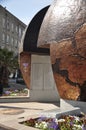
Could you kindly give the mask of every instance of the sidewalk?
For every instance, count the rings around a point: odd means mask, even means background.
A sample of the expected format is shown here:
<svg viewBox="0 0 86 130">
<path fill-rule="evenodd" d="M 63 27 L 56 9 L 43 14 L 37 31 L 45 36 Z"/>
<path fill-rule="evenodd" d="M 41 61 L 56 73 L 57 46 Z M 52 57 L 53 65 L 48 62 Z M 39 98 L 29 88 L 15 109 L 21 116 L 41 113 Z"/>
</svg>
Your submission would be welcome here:
<svg viewBox="0 0 86 130">
<path fill-rule="evenodd" d="M 24 103 L 1 103 L 0 106 L 0 130 L 37 130 L 34 128 L 23 125 L 18 122 L 20 122 L 24 121 L 30 118 L 38 117 L 43 115 L 45 111 L 51 111 L 55 109 L 59 111 L 59 103 L 48 103 L 32 102 L 28 102 Z"/>
</svg>

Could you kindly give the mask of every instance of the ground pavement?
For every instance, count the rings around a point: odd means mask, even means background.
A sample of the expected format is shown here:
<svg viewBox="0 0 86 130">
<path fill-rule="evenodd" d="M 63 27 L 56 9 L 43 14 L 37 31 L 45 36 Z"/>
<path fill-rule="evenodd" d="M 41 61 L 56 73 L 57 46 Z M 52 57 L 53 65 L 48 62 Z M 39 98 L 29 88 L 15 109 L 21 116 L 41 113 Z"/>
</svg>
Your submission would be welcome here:
<svg viewBox="0 0 86 130">
<path fill-rule="evenodd" d="M 20 122 L 24 121 L 30 118 L 38 117 L 39 116 L 43 116 L 44 112 L 47 111 L 51 111 L 55 109 L 59 110 L 59 104 L 57 103 L 49 103 L 33 102 L 28 102 L 24 103 L 1 103 L 0 106 L 0 130 L 35 130 L 37 129 L 33 128 L 23 125 L 18 122 Z M 53 115 L 46 115 L 49 116 L 55 116 Z"/>
</svg>

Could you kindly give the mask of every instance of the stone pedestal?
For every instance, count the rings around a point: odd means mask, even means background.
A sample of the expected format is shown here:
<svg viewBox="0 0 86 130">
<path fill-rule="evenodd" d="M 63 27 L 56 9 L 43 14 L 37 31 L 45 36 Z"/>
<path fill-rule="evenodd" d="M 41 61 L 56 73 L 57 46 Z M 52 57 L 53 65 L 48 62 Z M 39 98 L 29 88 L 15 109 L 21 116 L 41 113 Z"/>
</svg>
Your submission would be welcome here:
<svg viewBox="0 0 86 130">
<path fill-rule="evenodd" d="M 53 77 L 51 66 L 50 60 L 50 56 L 36 55 L 32 55 L 31 58 L 31 80 L 30 95 L 30 100 L 33 101 L 44 101 L 44 102 L 48 101 L 52 102 L 53 101 L 59 101 L 60 99 L 59 100 L 59 95 L 57 91 Z"/>
</svg>

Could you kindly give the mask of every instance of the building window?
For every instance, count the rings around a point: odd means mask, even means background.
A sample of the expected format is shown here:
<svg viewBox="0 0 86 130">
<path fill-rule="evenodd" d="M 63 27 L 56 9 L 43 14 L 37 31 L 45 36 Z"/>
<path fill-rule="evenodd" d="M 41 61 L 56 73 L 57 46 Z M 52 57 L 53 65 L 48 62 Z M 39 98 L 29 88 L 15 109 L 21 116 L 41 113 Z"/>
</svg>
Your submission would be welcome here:
<svg viewBox="0 0 86 130">
<path fill-rule="evenodd" d="M 12 50 L 10 46 L 8 49 L 10 52 Z"/>
<path fill-rule="evenodd" d="M 4 44 L 5 42 L 5 34 L 3 32 L 2 36 L 2 40 Z"/>
<path fill-rule="evenodd" d="M 2 21 L 3 28 L 5 28 L 5 24 L 6 24 L 5 18 L 3 18 Z"/>
<path fill-rule="evenodd" d="M 3 49 L 4 49 L 4 46 L 1 46 L 0 48 Z"/>
<path fill-rule="evenodd" d="M 9 44 L 10 40 L 10 36 L 8 34 L 7 37 L 6 43 Z"/>
<path fill-rule="evenodd" d="M 22 32 L 22 35 L 24 35 L 25 30 L 23 28 Z"/>
<path fill-rule="evenodd" d="M 14 43 L 14 38 L 12 36 L 11 40 L 11 44 L 13 47 Z"/>
<path fill-rule="evenodd" d="M 8 18 L 7 20 L 7 27 L 8 31 L 10 28 L 10 24 Z"/>
<path fill-rule="evenodd" d="M 21 37 L 22 33 L 22 31 L 20 27 L 19 28 L 19 37 Z"/>
<path fill-rule="evenodd" d="M 19 40 L 15 39 L 15 46 L 17 49 L 18 45 L 18 41 Z"/>
<path fill-rule="evenodd" d="M 11 26 L 12 32 L 14 32 L 14 26 L 13 22 Z"/>
<path fill-rule="evenodd" d="M 18 26 L 17 24 L 15 29 L 17 34 L 18 34 Z"/>
</svg>

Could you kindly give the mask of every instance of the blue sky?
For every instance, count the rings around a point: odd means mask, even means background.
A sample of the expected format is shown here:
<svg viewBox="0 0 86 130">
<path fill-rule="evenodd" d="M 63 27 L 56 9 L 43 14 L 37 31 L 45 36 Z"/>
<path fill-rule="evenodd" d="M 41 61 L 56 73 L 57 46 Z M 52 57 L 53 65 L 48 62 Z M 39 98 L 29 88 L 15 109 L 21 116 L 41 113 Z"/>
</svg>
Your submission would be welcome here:
<svg viewBox="0 0 86 130">
<path fill-rule="evenodd" d="M 28 24 L 37 12 L 44 7 L 52 3 L 53 0 L 0 0 L 0 4 L 4 7 L 6 7 L 7 10 L 17 17 L 23 22 L 26 24 Z"/>
</svg>

